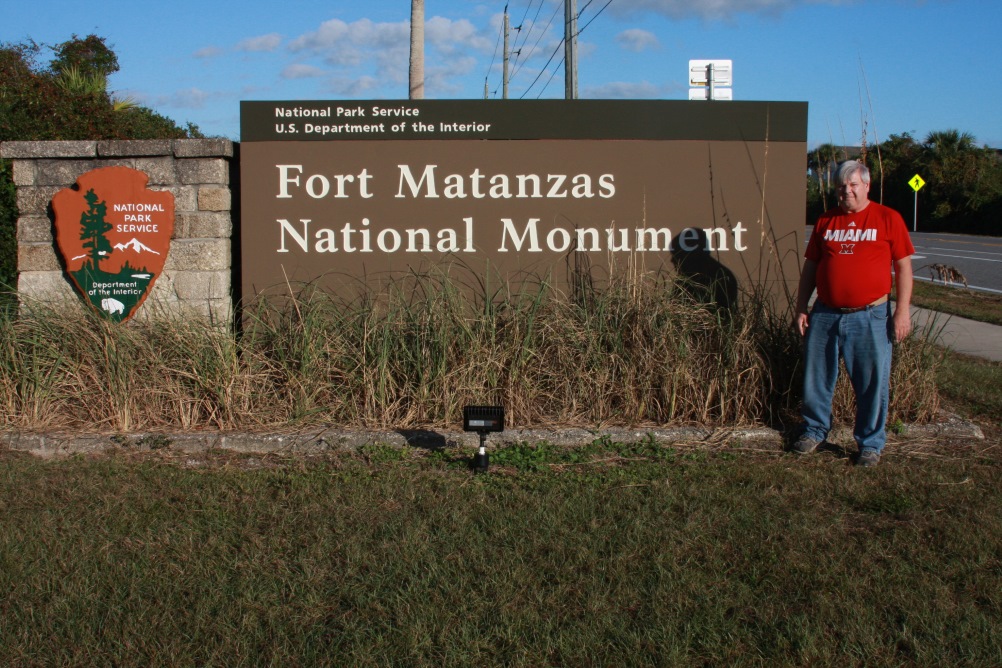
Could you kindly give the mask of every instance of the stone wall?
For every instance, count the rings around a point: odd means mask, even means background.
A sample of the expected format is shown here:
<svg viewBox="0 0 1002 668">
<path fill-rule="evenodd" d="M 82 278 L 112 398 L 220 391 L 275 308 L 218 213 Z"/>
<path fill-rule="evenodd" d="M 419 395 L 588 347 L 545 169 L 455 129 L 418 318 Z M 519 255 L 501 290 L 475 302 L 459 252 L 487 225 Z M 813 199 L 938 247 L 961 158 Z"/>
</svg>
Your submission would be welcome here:
<svg viewBox="0 0 1002 668">
<path fill-rule="evenodd" d="M 233 312 L 232 282 L 233 268 L 233 205 L 235 201 L 230 176 L 235 173 L 233 141 L 214 139 L 170 140 L 6 142 L 0 145 L 0 157 L 12 160 L 19 215 L 17 223 L 18 291 L 22 299 L 48 302 L 73 300 L 82 303 L 61 266 L 54 240 L 51 201 L 57 191 L 73 186 L 79 175 L 100 167 L 125 166 L 145 172 L 149 177 L 149 189 L 171 191 L 175 200 L 175 228 L 164 270 L 136 315 L 141 317 L 161 308 L 201 316 L 219 324 L 230 322 Z"/>
</svg>

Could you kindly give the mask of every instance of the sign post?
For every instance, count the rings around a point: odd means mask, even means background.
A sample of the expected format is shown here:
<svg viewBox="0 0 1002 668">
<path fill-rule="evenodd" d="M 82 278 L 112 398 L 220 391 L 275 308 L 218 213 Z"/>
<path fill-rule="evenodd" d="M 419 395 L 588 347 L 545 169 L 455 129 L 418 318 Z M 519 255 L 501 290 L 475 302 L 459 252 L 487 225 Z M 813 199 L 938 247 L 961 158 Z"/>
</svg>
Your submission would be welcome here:
<svg viewBox="0 0 1002 668">
<path fill-rule="evenodd" d="M 913 232 L 917 231 L 917 201 L 918 191 L 925 185 L 925 181 L 917 174 L 907 183 L 913 188 L 914 194 Z"/>
<path fill-rule="evenodd" d="M 733 70 L 732 60 L 712 60 L 701 59 L 689 61 L 689 77 L 690 81 L 689 100 L 732 100 Z"/>
</svg>

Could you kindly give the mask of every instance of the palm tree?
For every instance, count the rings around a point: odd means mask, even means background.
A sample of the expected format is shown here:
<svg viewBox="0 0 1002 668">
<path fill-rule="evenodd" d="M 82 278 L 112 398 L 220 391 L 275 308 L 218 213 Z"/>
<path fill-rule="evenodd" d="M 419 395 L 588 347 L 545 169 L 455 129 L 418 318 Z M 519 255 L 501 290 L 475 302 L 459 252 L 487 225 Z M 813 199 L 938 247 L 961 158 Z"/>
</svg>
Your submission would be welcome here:
<svg viewBox="0 0 1002 668">
<path fill-rule="evenodd" d="M 976 148 L 976 144 L 974 136 L 967 132 L 962 133 L 954 128 L 950 130 L 929 132 L 925 140 L 925 144 L 933 153 L 938 154 L 943 157 L 956 155 L 956 154 L 968 152 Z"/>
<path fill-rule="evenodd" d="M 828 206 L 828 196 L 834 194 L 834 187 L 833 182 L 835 169 L 840 161 L 838 153 L 839 148 L 830 143 L 818 145 L 815 150 L 808 153 L 808 171 L 812 182 L 816 181 L 817 192 L 821 199 L 822 210 L 826 210 Z"/>
<path fill-rule="evenodd" d="M 62 67 L 53 79 L 56 85 L 66 93 L 73 96 L 89 96 L 101 98 L 109 98 L 107 90 L 108 82 L 107 75 L 99 71 L 88 71 L 74 63 Z M 110 97 L 109 101 L 114 111 L 126 111 L 139 105 L 130 97 L 122 98 Z"/>
<path fill-rule="evenodd" d="M 923 145 L 923 176 L 929 184 L 929 199 L 936 202 L 932 213 L 933 218 L 945 221 L 952 219 L 959 221 L 970 216 L 993 197 L 992 179 L 987 178 L 989 170 L 985 151 L 978 148 L 974 136 L 969 133 L 951 130 L 929 132 Z"/>
<path fill-rule="evenodd" d="M 424 99 L 424 27 L 425 19 L 424 0 L 411 0 L 410 51 L 409 84 L 409 99 Z"/>
</svg>

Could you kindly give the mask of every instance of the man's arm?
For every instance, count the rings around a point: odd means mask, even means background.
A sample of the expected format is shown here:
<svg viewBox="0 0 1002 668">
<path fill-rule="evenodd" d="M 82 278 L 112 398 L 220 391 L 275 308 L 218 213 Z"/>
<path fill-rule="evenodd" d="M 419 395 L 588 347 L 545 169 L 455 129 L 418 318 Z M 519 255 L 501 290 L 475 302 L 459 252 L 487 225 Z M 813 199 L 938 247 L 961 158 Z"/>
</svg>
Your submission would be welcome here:
<svg viewBox="0 0 1002 668">
<path fill-rule="evenodd" d="M 794 318 L 794 328 L 801 336 L 805 336 L 808 326 L 808 304 L 816 286 L 817 263 L 813 261 L 805 259 L 803 269 L 799 280 L 796 310 Z"/>
<path fill-rule="evenodd" d="M 900 342 L 911 332 L 910 303 L 913 287 L 913 276 L 911 256 L 894 261 L 896 303 L 893 318 L 895 342 Z"/>
</svg>

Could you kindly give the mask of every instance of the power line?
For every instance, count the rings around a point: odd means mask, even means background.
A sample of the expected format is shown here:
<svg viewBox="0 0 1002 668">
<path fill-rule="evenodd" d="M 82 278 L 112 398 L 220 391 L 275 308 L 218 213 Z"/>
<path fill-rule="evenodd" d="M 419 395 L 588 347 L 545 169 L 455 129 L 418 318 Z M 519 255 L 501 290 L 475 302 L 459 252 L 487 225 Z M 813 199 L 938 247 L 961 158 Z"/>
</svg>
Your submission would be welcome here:
<svg viewBox="0 0 1002 668">
<path fill-rule="evenodd" d="M 544 27 L 538 31 L 536 39 L 527 52 L 525 46 L 529 41 L 532 32 L 537 29 L 539 15 L 545 2 L 540 0 L 531 23 L 523 34 L 522 30 L 525 26 L 526 20 L 536 0 L 529 0 L 523 15 L 520 25 L 515 28 L 517 32 L 513 53 L 515 57 L 509 77 L 509 83 L 521 70 L 524 63 L 533 56 L 538 49 L 543 37 L 547 34 L 561 8 L 563 3 L 556 3 L 554 11 Z M 525 89 L 521 97 L 525 98 L 546 72 L 556 55 L 565 44 L 567 39 L 561 39 L 545 63 L 531 83 Z M 605 4 L 582 26 L 578 27 L 573 36 L 577 38 L 610 6 L 613 0 L 606 0 Z M 551 73 L 539 94 L 540 97 L 566 60 L 563 56 Z M 588 0 L 577 13 L 576 19 L 580 20 L 594 0 Z M 493 68 L 497 55 L 497 45 L 488 72 Z M 504 10 L 508 10 L 507 2 Z M 499 35 L 499 43 L 503 36 Z M 519 39 L 523 40 L 519 47 Z"/>
<path fill-rule="evenodd" d="M 613 0 L 608 0 L 605 4 L 583 27 L 579 28 L 575 36 L 580 35 L 603 11 L 611 4 Z M 579 13 L 579 18 L 588 5 L 590 5 L 593 0 L 589 0 L 589 1 L 585 6 Z"/>
<path fill-rule="evenodd" d="M 552 81 L 556 74 L 560 69 L 565 62 L 565 58 L 562 57 L 561 59 L 554 68 L 549 78 L 538 95 L 537 94 L 537 99 L 541 98 L 543 94 L 548 86 Z"/>
<path fill-rule="evenodd" d="M 526 54 L 524 44 L 528 42 L 529 37 L 532 32 L 537 30 L 539 14 L 543 6 L 543 0 L 541 0 L 532 23 L 526 33 L 523 43 L 523 47 L 519 49 L 519 56 L 513 66 L 513 77 L 521 68 L 523 61 L 527 61 L 535 53 L 542 39 L 553 22 L 560 7 L 560 4 L 555 5 L 555 10 L 542 30 L 538 30 L 538 36 L 532 46 Z"/>
<path fill-rule="evenodd" d="M 523 37 L 521 31 L 526 26 L 526 22 L 528 15 L 532 8 L 532 6 L 536 0 L 530 0 L 526 7 L 526 9 L 519 25 L 515 28 L 518 33 L 516 37 L 514 48 L 516 52 L 520 51 L 520 48 L 518 44 L 519 37 Z M 523 45 L 528 39 L 529 34 L 536 24 L 540 12 L 543 6 L 543 0 L 539 0 L 539 4 L 535 14 L 523 39 Z"/>
<path fill-rule="evenodd" d="M 526 89 L 522 96 L 524 98 L 536 83 L 545 71 L 554 57 L 563 46 L 565 40 L 561 40 L 550 56 L 545 65 L 541 68 L 539 73 L 530 85 Z M 561 63 L 564 61 L 561 58 Z"/>
<path fill-rule="evenodd" d="M 524 53 L 524 48 L 519 51 L 523 51 L 513 68 L 512 79 L 521 69 L 523 64 L 538 48 L 541 41 L 553 23 L 561 7 L 561 4 L 556 4 L 556 8 L 544 28 L 538 34 L 536 41 L 533 45 L 528 54 Z M 557 51 L 564 44 L 562 39 L 548 61 L 547 66 Z M 526 90 L 526 94 L 539 79 L 540 73 L 533 82 Z M 543 6 L 541 2 L 540 8 Z M 535 24 L 531 27 L 535 28 Z M 541 69 L 545 70 L 545 66 Z"/>
</svg>

